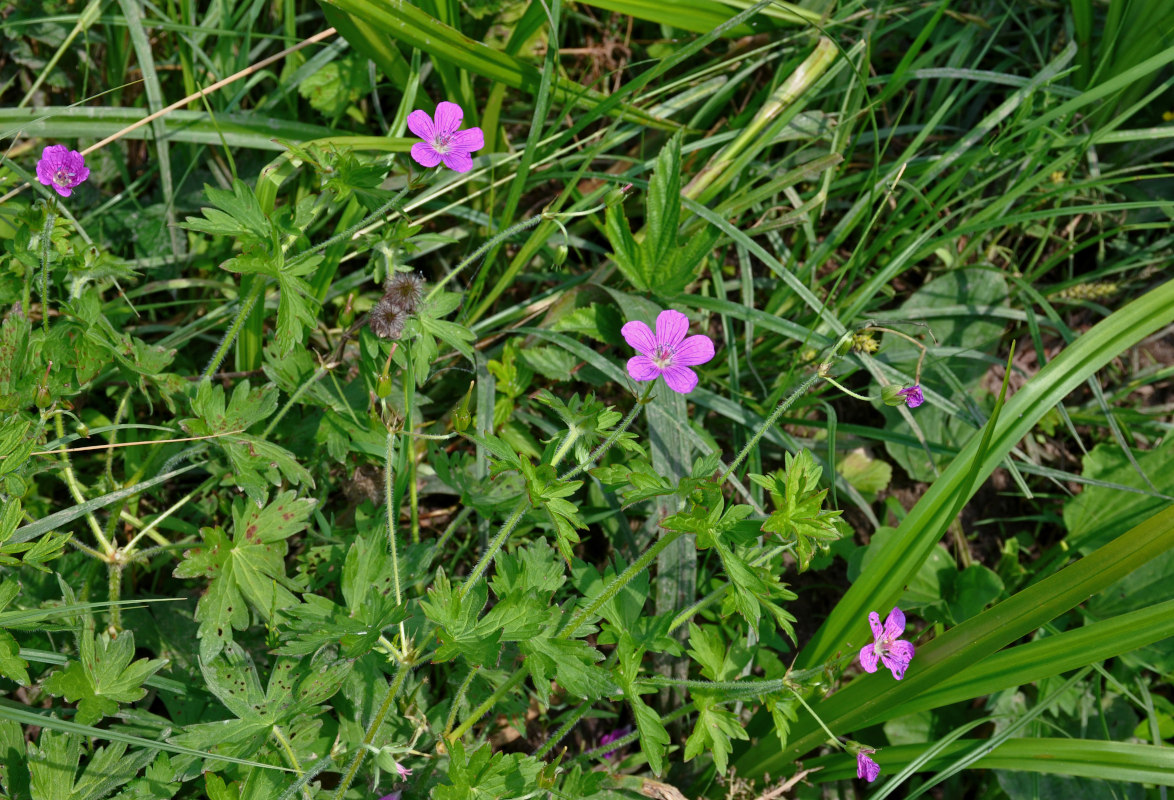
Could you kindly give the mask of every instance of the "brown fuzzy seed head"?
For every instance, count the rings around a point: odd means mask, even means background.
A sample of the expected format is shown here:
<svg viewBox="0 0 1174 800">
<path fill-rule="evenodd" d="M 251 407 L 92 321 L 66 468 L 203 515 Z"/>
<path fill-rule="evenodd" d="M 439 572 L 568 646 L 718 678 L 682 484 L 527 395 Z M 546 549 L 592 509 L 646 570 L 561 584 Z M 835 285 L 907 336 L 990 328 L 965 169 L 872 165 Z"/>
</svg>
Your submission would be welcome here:
<svg viewBox="0 0 1174 800">
<path fill-rule="evenodd" d="M 409 314 L 416 310 L 423 297 L 424 279 L 416 273 L 405 273 L 401 272 L 394 275 L 385 285 L 385 298 L 389 299 L 396 303 Z"/>
<path fill-rule="evenodd" d="M 403 330 L 408 313 L 399 305 L 384 296 L 370 311 L 368 324 L 372 331 L 381 338 L 388 339 L 398 339 Z"/>
</svg>

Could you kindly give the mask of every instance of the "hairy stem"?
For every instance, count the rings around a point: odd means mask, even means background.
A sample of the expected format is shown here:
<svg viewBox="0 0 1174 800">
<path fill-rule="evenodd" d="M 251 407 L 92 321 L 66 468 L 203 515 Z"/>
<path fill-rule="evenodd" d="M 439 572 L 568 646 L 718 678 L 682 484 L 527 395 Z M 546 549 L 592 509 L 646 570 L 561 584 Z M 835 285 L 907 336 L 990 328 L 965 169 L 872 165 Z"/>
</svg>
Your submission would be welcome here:
<svg viewBox="0 0 1174 800">
<path fill-rule="evenodd" d="M 794 392 L 782 401 L 759 429 L 740 451 L 737 457 L 729 466 L 723 474 L 719 483 L 725 482 L 763 437 L 768 429 L 772 427 L 787 409 L 803 394 L 821 379 L 820 375 L 814 374 L 797 387 Z"/>
<path fill-rule="evenodd" d="M 362 744 L 357 749 L 334 796 L 334 800 L 343 800 L 356 775 L 368 748 L 372 743 L 391 707 L 408 674 L 410 667 L 406 664 L 401 663 L 395 676 L 388 688 L 387 695 L 368 728 Z"/>
<path fill-rule="evenodd" d="M 505 543 L 512 532 L 531 505 L 528 496 L 523 495 L 510 515 L 487 546 L 482 556 L 459 590 L 460 597 L 464 597 L 472 586 L 479 580 L 486 571 L 493 558 Z"/>
</svg>

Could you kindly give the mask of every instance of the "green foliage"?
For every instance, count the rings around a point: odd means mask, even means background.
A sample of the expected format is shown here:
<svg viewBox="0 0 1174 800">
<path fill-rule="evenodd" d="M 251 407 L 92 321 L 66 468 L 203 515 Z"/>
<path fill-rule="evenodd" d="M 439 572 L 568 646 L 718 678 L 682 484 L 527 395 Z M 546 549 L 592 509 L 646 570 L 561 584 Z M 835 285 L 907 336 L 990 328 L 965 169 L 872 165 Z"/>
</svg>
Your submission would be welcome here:
<svg viewBox="0 0 1174 800">
<path fill-rule="evenodd" d="M 809 451 L 803 450 L 794 456 L 786 454 L 784 470 L 768 475 L 749 475 L 752 481 L 770 493 L 775 509 L 761 527 L 762 532 L 778 534 L 783 542 L 794 545 L 801 572 L 808 568 L 814 555 L 819 552 L 826 552 L 832 543 L 846 534 L 847 527 L 841 518 L 842 511 L 823 508 L 829 490 L 817 488 L 823 471 Z"/>
<path fill-rule="evenodd" d="M 73 661 L 64 669 L 53 674 L 44 684 L 46 691 L 69 701 L 78 703 L 76 721 L 84 725 L 91 725 L 104 717 L 116 715 L 120 703 L 132 703 L 144 697 L 147 691 L 141 685 L 167 663 L 161 659 L 134 659 L 134 634 L 128 631 L 114 639 L 104 634 L 95 635 L 88 631 L 81 631 L 78 635 L 79 661 Z"/>
</svg>

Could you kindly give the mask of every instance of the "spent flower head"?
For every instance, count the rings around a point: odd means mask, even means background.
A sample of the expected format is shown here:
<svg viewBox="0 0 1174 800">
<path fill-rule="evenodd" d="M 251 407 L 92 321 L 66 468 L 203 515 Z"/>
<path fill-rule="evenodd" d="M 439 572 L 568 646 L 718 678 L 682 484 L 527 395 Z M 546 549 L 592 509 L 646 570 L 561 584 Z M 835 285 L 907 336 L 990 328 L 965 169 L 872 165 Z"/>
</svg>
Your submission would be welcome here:
<svg viewBox="0 0 1174 800">
<path fill-rule="evenodd" d="M 924 399 L 921 388 L 917 383 L 896 393 L 905 400 L 906 405 L 910 408 L 915 408 L 919 406 L 923 403 Z"/>
<path fill-rule="evenodd" d="M 412 770 L 403 766 L 398 762 L 395 763 L 395 768 L 401 780 L 402 779 L 406 779 L 412 774 Z"/>
<path fill-rule="evenodd" d="M 463 120 L 463 110 L 455 103 L 443 101 L 436 106 L 435 119 L 422 110 L 415 110 L 408 115 L 407 124 L 411 132 L 424 140 L 413 145 L 410 152 L 413 159 L 424 167 L 434 167 L 443 162 L 446 167 L 462 173 L 472 169 L 471 153 L 484 147 L 484 134 L 478 126 L 458 131 Z"/>
<path fill-rule="evenodd" d="M 423 297 L 424 278 L 415 273 L 397 272 L 384 286 L 384 297 L 398 304 L 406 313 L 414 313 Z"/>
<path fill-rule="evenodd" d="M 65 145 L 53 145 L 44 147 L 41 158 L 36 167 L 38 181 L 47 186 L 52 186 L 61 197 L 69 197 L 72 193 L 72 189 L 89 178 L 90 170 L 86 167 L 84 157 L 80 152 L 68 149 Z"/>
<path fill-rule="evenodd" d="M 620 330 L 627 343 L 639 353 L 627 362 L 628 373 L 635 381 L 651 381 L 662 375 L 670 389 L 683 394 L 691 392 L 698 384 L 698 377 L 690 367 L 706 363 L 714 357 L 715 351 L 713 342 L 708 336 L 700 334 L 686 337 L 689 321 L 685 314 L 674 310 L 663 310 L 656 318 L 655 333 L 642 321 L 629 321 Z"/>
<path fill-rule="evenodd" d="M 869 756 L 876 751 L 868 748 L 864 748 L 857 752 L 857 777 L 872 783 L 879 775 L 880 771 L 880 765 Z"/>
<path fill-rule="evenodd" d="M 408 313 L 402 306 L 385 296 L 378 301 L 370 311 L 368 324 L 373 333 L 383 339 L 398 339 L 404 328 Z"/>
<path fill-rule="evenodd" d="M 899 608 L 894 607 L 888 616 L 882 629 L 879 616 L 876 612 L 869 613 L 869 622 L 874 635 L 875 643 L 864 646 L 858 654 L 862 666 L 869 673 L 877 672 L 878 660 L 889 669 L 897 680 L 901 680 L 915 653 L 913 643 L 899 638 L 905 629 L 905 616 Z"/>
</svg>

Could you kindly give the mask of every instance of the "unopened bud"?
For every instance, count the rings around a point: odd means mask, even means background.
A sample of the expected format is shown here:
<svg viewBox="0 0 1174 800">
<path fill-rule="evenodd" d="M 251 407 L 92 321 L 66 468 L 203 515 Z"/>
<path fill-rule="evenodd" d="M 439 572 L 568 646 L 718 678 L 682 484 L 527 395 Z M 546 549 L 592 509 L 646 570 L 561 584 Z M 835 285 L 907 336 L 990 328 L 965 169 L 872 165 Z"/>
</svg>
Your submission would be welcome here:
<svg viewBox="0 0 1174 800">
<path fill-rule="evenodd" d="M 376 387 L 376 394 L 381 399 L 385 399 L 391 394 L 392 388 L 392 380 L 388 373 L 384 372 L 378 377 Z"/>
<path fill-rule="evenodd" d="M 339 316 L 339 326 L 343 329 L 349 329 L 354 322 L 355 318 L 354 302 L 357 296 L 356 292 L 352 291 L 347 296 L 345 300 L 344 306 Z"/>
<path fill-rule="evenodd" d="M 634 189 L 633 184 L 629 183 L 622 187 L 614 189 L 605 196 L 604 203 L 606 206 L 611 207 L 621 203 Z"/>
<path fill-rule="evenodd" d="M 882 401 L 885 405 L 892 406 L 900 406 L 905 404 L 905 398 L 900 394 L 903 390 L 902 385 L 893 384 L 882 387 L 881 394 Z"/>
<path fill-rule="evenodd" d="M 472 421 L 471 415 L 469 407 L 474 385 L 472 381 L 468 390 L 461 403 L 453 412 L 452 416 L 454 428 L 458 433 L 462 433 L 467 430 Z"/>
<path fill-rule="evenodd" d="M 553 262 L 553 266 L 557 268 L 562 266 L 566 262 L 568 254 L 568 247 L 564 244 L 563 244 L 556 247 Z"/>
</svg>

